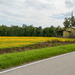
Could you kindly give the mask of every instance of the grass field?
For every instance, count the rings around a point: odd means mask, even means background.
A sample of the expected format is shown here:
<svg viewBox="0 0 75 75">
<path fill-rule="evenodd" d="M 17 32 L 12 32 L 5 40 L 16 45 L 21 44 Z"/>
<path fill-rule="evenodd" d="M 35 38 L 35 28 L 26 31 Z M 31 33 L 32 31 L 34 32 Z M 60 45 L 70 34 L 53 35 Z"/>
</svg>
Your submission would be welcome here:
<svg viewBox="0 0 75 75">
<path fill-rule="evenodd" d="M 68 45 L 64 45 L 52 47 L 50 47 L 39 49 L 27 51 L 15 53 L 11 53 L 0 55 L 0 70 L 3 69 L 12 67 L 20 65 L 34 61 L 42 59 L 47 58 L 58 55 L 70 52 L 75 51 L 75 44 L 72 44 Z"/>
<path fill-rule="evenodd" d="M 0 37 L 0 49 L 8 48 L 17 47 L 21 47 L 26 46 L 31 44 L 35 44 L 39 42 L 42 42 L 54 40 L 67 41 L 73 41 L 74 39 L 61 38 L 51 37 Z"/>
<path fill-rule="evenodd" d="M 36 44 L 41 42 L 46 43 L 48 44 L 49 40 L 51 43 L 53 39 L 54 40 L 63 41 L 61 42 L 66 42 L 70 41 L 75 43 L 75 39 L 62 38 L 50 37 L 0 37 L 0 50 L 4 50 L 5 48 L 4 54 L 1 54 L 0 57 L 0 70 L 3 69 L 4 69 L 20 65 L 34 61 L 50 57 L 58 55 L 65 53 L 66 53 L 70 52 L 75 51 L 75 44 L 70 43 L 72 44 L 69 45 L 65 45 L 57 46 L 55 45 L 55 46 L 56 47 L 47 47 L 46 45 L 46 48 L 42 48 L 42 47 L 39 49 L 35 49 L 27 51 L 19 52 L 15 52 L 16 50 L 12 53 L 8 53 L 8 48 L 11 48 L 12 50 L 17 49 L 19 48 L 13 48 L 16 47 L 22 47 L 28 46 L 28 48 L 30 47 L 28 45 L 34 44 L 34 47 L 35 45 L 36 47 L 35 43 Z M 57 44 L 57 42 L 55 41 L 55 43 L 56 45 Z M 21 48 L 18 49 L 23 50 Z M 6 49 L 7 51 L 5 54 Z M 52 44 L 54 45 L 54 43 Z M 40 45 L 42 44 L 38 44 Z"/>
</svg>

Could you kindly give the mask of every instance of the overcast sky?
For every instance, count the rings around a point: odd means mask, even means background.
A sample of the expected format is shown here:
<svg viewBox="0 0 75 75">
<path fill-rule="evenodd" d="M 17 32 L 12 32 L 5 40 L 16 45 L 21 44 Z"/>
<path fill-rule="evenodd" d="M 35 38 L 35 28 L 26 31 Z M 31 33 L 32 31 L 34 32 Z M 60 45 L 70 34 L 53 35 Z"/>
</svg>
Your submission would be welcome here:
<svg viewBox="0 0 75 75">
<path fill-rule="evenodd" d="M 74 12 L 75 10 L 74 11 L 75 7 L 75 0 L 0 0 L 0 25 L 1 25 L 3 24 L 8 26 L 13 25 L 17 25 L 22 26 L 22 24 L 32 25 L 36 27 L 40 26 L 45 27 L 51 27 L 49 26 L 54 25 L 56 27 L 59 25 L 63 27 L 63 22 L 65 17 L 68 16 L 66 17 L 70 16 L 72 11 Z"/>
</svg>

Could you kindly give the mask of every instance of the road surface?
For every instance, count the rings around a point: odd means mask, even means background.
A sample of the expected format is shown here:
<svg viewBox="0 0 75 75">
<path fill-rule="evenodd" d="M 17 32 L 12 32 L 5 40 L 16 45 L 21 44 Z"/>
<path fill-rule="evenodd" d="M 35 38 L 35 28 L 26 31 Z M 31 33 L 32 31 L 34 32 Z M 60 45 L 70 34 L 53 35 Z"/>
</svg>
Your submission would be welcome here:
<svg viewBox="0 0 75 75">
<path fill-rule="evenodd" d="M 42 61 L 29 65 L 23 67 L 23 66 L 20 68 L 16 69 L 3 73 L 0 72 L 0 75 L 75 75 L 75 52 L 73 52 L 65 55 L 61 55 L 51 59 L 49 59 Z"/>
</svg>

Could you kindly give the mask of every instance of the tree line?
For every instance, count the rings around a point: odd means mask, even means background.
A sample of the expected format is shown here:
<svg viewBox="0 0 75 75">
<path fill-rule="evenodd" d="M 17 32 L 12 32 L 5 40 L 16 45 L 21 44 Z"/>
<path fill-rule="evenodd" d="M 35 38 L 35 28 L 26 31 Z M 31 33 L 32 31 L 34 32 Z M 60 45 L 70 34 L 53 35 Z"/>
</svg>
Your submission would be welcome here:
<svg viewBox="0 0 75 75">
<path fill-rule="evenodd" d="M 9 27 L 5 25 L 1 25 L 0 28 L 0 36 L 37 36 L 50 37 L 54 37 L 60 33 L 56 34 L 58 30 L 59 30 L 63 29 L 59 26 L 57 27 L 52 26 L 44 28 L 40 27 L 42 26 L 36 27 L 35 27 L 32 25 L 27 26 L 26 24 L 23 24 L 22 27 L 13 25 Z"/>
<path fill-rule="evenodd" d="M 49 27 L 43 28 L 41 26 L 37 27 L 35 27 L 32 25 L 27 26 L 26 24 L 23 24 L 22 27 L 21 27 L 17 25 L 18 26 L 12 25 L 9 27 L 5 25 L 1 25 L 0 28 L 0 36 L 38 36 L 49 37 L 53 37 L 61 35 L 62 37 L 63 33 L 64 32 L 59 32 L 57 31 L 62 31 L 66 28 L 72 26 L 74 26 L 75 28 L 75 18 L 72 13 L 72 16 L 68 18 L 66 17 L 63 23 L 64 27 L 62 28 L 61 26 L 55 27 L 53 25 Z"/>
</svg>

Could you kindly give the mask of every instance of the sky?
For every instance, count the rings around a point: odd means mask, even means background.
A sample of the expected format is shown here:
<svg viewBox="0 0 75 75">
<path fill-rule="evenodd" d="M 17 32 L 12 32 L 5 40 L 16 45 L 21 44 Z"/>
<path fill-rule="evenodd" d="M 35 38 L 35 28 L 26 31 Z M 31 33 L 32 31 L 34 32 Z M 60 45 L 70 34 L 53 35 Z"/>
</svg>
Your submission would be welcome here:
<svg viewBox="0 0 75 75">
<path fill-rule="evenodd" d="M 0 25 L 3 25 L 1 24 L 9 26 L 14 25 L 22 26 L 22 24 L 31 25 L 35 26 L 36 27 L 42 26 L 43 28 L 46 27 L 50 27 L 52 25 L 55 27 L 57 27 L 59 24 L 62 28 L 63 26 L 64 18 L 66 17 L 70 17 L 71 15 L 72 10 L 74 14 L 75 10 L 75 0 L 0 0 Z"/>
</svg>

